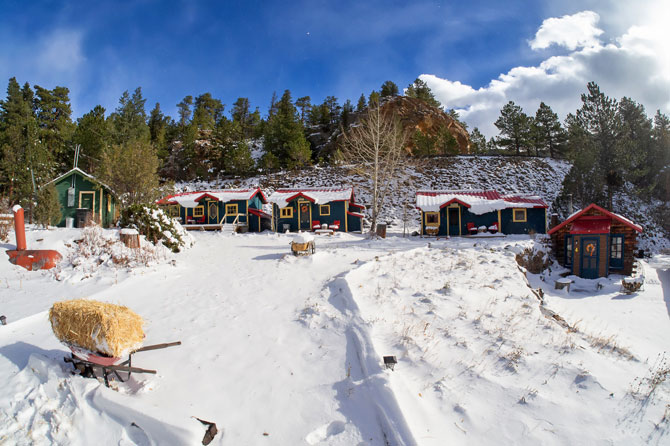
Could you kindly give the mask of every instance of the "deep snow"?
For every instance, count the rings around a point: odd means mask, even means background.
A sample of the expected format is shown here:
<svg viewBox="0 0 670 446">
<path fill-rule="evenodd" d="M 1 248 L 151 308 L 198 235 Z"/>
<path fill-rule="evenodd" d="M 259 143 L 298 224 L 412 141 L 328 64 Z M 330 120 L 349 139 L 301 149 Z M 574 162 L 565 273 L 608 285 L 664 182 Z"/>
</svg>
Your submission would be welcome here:
<svg viewBox="0 0 670 446">
<path fill-rule="evenodd" d="M 0 261 L 0 311 L 9 322 L 0 328 L 0 444 L 198 444 L 206 430 L 194 417 L 215 422 L 220 430 L 212 445 L 276 445 L 613 444 L 663 444 L 668 442 L 670 385 L 659 378 L 670 332 L 670 258 L 659 255 L 642 264 L 645 277 L 644 291 L 629 296 L 619 293 L 620 275 L 594 281 L 577 279 L 569 292 L 552 289 L 561 268 L 540 275 L 524 274 L 517 265 L 514 254 L 537 243 L 527 237 L 427 239 L 395 237 L 373 241 L 352 233 L 316 237 L 316 255 L 305 257 L 290 256 L 291 235 L 194 233 L 195 245 L 179 254 L 163 253 L 145 265 L 126 266 L 107 261 L 70 265 L 79 235 L 77 229 L 28 230 L 28 247 L 60 249 L 66 259 L 57 272 L 30 272 Z M 61 360 L 69 351 L 52 335 L 46 313 L 55 300 L 84 297 L 126 305 L 146 319 L 146 344 L 181 340 L 182 346 L 135 355 L 134 365 L 158 370 L 158 375 L 134 375 L 130 382 L 109 390 L 97 381 L 71 375 L 71 366 Z M 383 368 L 382 355 L 395 355 L 399 360 L 394 372 Z M 544 291 L 544 310 L 532 288 Z M 547 316 L 552 310 L 565 320 L 561 323 Z"/>
</svg>

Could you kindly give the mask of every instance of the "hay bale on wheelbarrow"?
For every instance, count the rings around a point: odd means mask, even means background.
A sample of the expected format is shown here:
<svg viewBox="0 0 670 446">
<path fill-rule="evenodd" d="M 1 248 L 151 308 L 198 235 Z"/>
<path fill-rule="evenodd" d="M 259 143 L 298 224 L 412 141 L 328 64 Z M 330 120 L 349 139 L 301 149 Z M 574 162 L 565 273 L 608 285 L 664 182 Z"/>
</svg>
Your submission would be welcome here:
<svg viewBox="0 0 670 446">
<path fill-rule="evenodd" d="M 306 255 L 313 254 L 315 251 L 314 235 L 307 233 L 298 233 L 293 239 L 291 243 L 291 250 L 294 255 Z"/>
<path fill-rule="evenodd" d="M 49 317 L 54 334 L 64 344 L 113 357 L 121 357 L 141 347 L 144 338 L 143 321 L 141 317 L 126 307 L 102 302 L 81 299 L 56 302 L 49 311 Z"/>
</svg>

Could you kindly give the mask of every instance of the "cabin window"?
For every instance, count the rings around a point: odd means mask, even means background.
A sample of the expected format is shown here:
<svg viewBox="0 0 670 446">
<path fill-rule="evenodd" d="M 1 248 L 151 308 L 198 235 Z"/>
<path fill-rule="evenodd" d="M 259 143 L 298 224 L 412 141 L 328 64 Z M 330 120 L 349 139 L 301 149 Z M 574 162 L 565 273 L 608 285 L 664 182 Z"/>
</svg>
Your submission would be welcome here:
<svg viewBox="0 0 670 446">
<path fill-rule="evenodd" d="M 227 215 L 229 216 L 233 215 L 237 215 L 238 213 L 238 208 L 237 204 L 227 204 L 225 207 L 226 216 Z"/>
<path fill-rule="evenodd" d="M 439 226 L 440 221 L 438 212 L 427 212 L 425 213 L 425 217 L 426 225 L 429 226 Z"/>
<path fill-rule="evenodd" d="M 611 268 L 623 268 L 623 259 L 624 239 L 624 235 L 612 235 L 610 243 L 610 264 Z"/>
<path fill-rule="evenodd" d="M 513 222 L 526 222 L 527 220 L 527 216 L 526 209 L 520 208 L 522 209 L 513 209 Z"/>
<path fill-rule="evenodd" d="M 565 241 L 565 265 L 568 266 L 572 265 L 573 259 L 573 236 L 566 236 Z"/>
<path fill-rule="evenodd" d="M 280 209 L 280 217 L 283 218 L 292 218 L 293 216 L 293 208 L 291 207 L 285 207 Z"/>
<path fill-rule="evenodd" d="M 75 205 L 75 188 L 73 187 L 69 187 L 67 191 L 67 207 L 71 208 L 76 206 Z"/>
<path fill-rule="evenodd" d="M 168 216 L 173 217 L 179 217 L 179 207 L 176 205 L 171 205 L 167 207 L 167 210 Z"/>
<path fill-rule="evenodd" d="M 194 208 L 193 216 L 196 217 L 200 217 L 204 216 L 204 207 L 205 206 L 201 205 Z"/>
<path fill-rule="evenodd" d="M 329 216 L 330 214 L 330 205 L 321 205 L 319 211 L 321 216 Z"/>
</svg>

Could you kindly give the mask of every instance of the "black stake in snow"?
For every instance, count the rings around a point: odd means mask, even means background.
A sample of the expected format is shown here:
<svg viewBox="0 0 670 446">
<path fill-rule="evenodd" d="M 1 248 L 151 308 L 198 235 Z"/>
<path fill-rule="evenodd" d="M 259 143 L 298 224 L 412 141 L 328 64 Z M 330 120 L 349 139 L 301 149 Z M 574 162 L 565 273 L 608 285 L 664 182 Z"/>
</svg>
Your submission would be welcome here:
<svg viewBox="0 0 670 446">
<path fill-rule="evenodd" d="M 383 359 L 385 367 L 388 369 L 390 368 L 393 372 L 394 371 L 394 367 L 397 363 L 397 360 L 395 356 L 384 356 Z"/>
</svg>

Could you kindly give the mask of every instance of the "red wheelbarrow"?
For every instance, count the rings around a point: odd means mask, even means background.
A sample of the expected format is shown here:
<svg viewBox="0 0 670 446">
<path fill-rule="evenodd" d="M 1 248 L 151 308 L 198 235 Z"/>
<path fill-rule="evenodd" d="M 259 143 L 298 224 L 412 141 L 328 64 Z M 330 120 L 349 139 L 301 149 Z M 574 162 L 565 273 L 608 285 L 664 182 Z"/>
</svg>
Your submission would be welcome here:
<svg viewBox="0 0 670 446">
<path fill-rule="evenodd" d="M 104 380 L 105 385 L 109 388 L 109 378 L 112 374 L 121 382 L 126 382 L 130 377 L 132 373 L 138 373 L 157 374 L 156 370 L 145 369 L 132 366 L 132 358 L 133 354 L 146 351 L 161 349 L 173 346 L 181 345 L 180 340 L 175 342 L 151 345 L 140 348 L 130 353 L 127 360 L 122 361 L 122 358 L 102 356 L 84 349 L 69 345 L 68 346 L 72 352 L 71 356 L 63 358 L 66 363 L 72 363 L 76 370 L 80 372 L 81 376 L 89 378 L 96 378 L 96 372 L 99 371 Z"/>
</svg>

